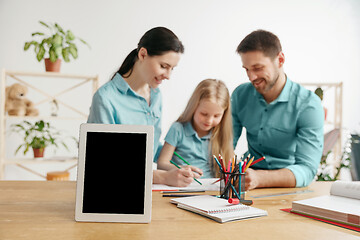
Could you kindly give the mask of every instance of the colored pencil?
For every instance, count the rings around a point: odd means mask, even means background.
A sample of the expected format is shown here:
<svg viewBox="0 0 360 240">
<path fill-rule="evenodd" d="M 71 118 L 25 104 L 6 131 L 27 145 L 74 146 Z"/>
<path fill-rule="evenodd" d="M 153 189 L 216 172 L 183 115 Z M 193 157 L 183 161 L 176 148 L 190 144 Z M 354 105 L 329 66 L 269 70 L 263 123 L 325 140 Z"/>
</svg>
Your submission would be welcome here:
<svg viewBox="0 0 360 240">
<path fill-rule="evenodd" d="M 178 157 L 185 163 L 188 165 L 190 165 L 190 163 L 189 163 L 181 156 L 176 152 L 174 150 L 174 154 Z"/>
<path fill-rule="evenodd" d="M 218 165 L 220 170 L 224 171 L 221 166 L 220 162 L 219 161 L 214 154 L 213 157 Z"/>
<path fill-rule="evenodd" d="M 210 184 L 212 185 L 222 180 L 221 179 L 220 177 L 219 179 L 218 179 L 212 183 Z"/>
<path fill-rule="evenodd" d="M 265 159 L 265 156 L 262 157 L 254 161 L 253 162 L 250 166 L 251 166 Z"/>
<path fill-rule="evenodd" d="M 227 168 L 225 168 L 223 160 L 221 155 L 219 153 L 219 160 L 221 164 L 222 168 L 225 173 L 226 169 Z"/>
<path fill-rule="evenodd" d="M 250 154 L 247 154 L 249 155 L 245 158 L 247 159 L 244 159 L 242 169 L 242 171 L 240 172 L 244 173 L 247 162 L 250 157 Z"/>
<path fill-rule="evenodd" d="M 164 190 L 160 193 L 166 194 L 177 193 L 192 193 L 205 192 L 205 190 L 191 190 L 181 189 L 179 190 Z"/>
<path fill-rule="evenodd" d="M 198 195 L 192 194 L 165 194 L 161 196 L 164 197 L 184 197 L 199 196 L 203 194 L 196 194 Z M 209 195 L 212 196 L 217 196 L 215 195 Z"/>
<path fill-rule="evenodd" d="M 252 162 L 253 162 L 254 158 L 254 155 L 248 162 L 244 170 L 244 172 L 250 167 Z"/>
<path fill-rule="evenodd" d="M 235 154 L 232 160 L 232 170 L 234 170 L 235 160 Z"/>
</svg>

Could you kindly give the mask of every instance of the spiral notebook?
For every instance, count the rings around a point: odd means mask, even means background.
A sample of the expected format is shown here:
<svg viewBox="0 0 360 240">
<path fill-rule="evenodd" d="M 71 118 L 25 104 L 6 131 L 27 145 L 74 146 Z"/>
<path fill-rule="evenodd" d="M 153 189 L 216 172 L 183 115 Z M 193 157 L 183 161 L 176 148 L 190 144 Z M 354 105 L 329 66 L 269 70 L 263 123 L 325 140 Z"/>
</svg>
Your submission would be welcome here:
<svg viewBox="0 0 360 240">
<path fill-rule="evenodd" d="M 178 208 L 181 208 L 204 216 L 214 220 L 221 223 L 237 220 L 252 218 L 256 217 L 267 216 L 267 211 L 249 206 L 244 205 L 240 204 L 236 205 L 229 204 L 227 200 L 208 195 L 201 195 L 197 196 L 177 198 L 171 199 L 170 202 L 176 204 Z"/>
</svg>

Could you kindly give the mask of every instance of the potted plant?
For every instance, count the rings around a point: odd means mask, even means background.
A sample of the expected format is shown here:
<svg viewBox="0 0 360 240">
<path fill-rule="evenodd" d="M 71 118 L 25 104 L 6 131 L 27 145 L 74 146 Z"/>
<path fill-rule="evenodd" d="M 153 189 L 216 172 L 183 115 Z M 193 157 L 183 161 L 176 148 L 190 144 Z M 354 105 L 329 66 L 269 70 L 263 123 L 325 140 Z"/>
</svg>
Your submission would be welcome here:
<svg viewBox="0 0 360 240">
<path fill-rule="evenodd" d="M 68 147 L 62 139 L 61 140 L 60 132 L 50 125 L 50 123 L 39 120 L 33 124 L 27 121 L 23 121 L 22 123 L 16 124 L 11 124 L 11 129 L 13 132 L 22 133 L 24 142 L 16 149 L 15 154 L 17 154 L 20 149 L 24 147 L 24 155 L 29 151 L 30 147 L 33 149 L 35 159 L 36 158 L 43 157 L 45 148 L 50 145 L 54 145 L 56 147 L 62 146 L 69 150 Z"/>
<path fill-rule="evenodd" d="M 314 92 L 315 92 L 316 95 L 318 95 L 322 102 L 323 100 L 323 89 L 319 87 L 317 88 L 316 88 Z M 325 118 L 326 121 L 327 118 L 327 108 L 323 106 Z"/>
<path fill-rule="evenodd" d="M 77 37 L 69 30 L 66 31 L 56 23 L 52 24 L 49 24 L 42 21 L 39 21 L 40 24 L 45 27 L 49 30 L 50 34 L 46 34 L 41 32 L 35 32 L 31 34 L 35 39 L 24 44 L 24 50 L 26 51 L 33 45 L 37 60 L 40 61 L 45 58 L 45 66 L 47 71 L 59 72 L 60 70 L 61 61 L 60 57 L 62 57 L 65 62 L 69 62 L 71 55 L 74 59 L 78 59 L 78 51 L 75 41 L 77 39 L 81 42 L 89 47 L 88 43 L 82 39 Z"/>
</svg>

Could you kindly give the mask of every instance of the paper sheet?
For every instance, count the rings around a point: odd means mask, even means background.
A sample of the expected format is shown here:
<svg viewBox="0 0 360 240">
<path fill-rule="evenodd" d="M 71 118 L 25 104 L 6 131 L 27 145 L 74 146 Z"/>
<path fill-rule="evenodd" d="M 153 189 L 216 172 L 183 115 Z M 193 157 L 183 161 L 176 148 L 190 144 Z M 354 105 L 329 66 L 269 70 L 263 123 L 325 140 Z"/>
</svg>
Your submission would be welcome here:
<svg viewBox="0 0 360 240">
<path fill-rule="evenodd" d="M 202 183 L 202 185 L 199 184 L 195 181 L 193 181 L 189 186 L 185 187 L 174 187 L 166 185 L 160 184 L 153 184 L 152 186 L 152 190 L 155 191 L 177 190 L 181 190 L 179 189 L 186 190 L 196 190 L 215 191 L 220 191 L 220 181 L 214 184 L 211 184 L 217 180 L 219 179 L 217 178 L 207 178 L 202 179 L 196 179 Z"/>
</svg>

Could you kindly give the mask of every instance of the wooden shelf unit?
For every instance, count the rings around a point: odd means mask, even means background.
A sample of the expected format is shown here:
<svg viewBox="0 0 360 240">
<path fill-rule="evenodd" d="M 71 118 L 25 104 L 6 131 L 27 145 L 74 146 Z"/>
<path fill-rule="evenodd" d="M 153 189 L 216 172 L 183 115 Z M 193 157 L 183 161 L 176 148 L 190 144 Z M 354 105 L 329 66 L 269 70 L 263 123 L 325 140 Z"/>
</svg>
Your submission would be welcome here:
<svg viewBox="0 0 360 240">
<path fill-rule="evenodd" d="M 315 88 L 320 87 L 324 92 L 323 102 L 326 102 L 327 96 L 326 91 L 333 89 L 334 91 L 334 105 L 331 111 L 334 111 L 334 115 L 332 120 L 326 120 L 325 122 L 325 126 L 330 125 L 332 129 L 338 129 L 340 132 L 339 136 L 333 148 L 334 158 L 335 164 L 340 164 L 340 159 L 342 152 L 342 134 L 341 134 L 343 127 L 342 104 L 343 106 L 343 85 L 342 81 L 337 83 L 299 83 L 303 86 L 306 87 L 311 87 Z"/>
<path fill-rule="evenodd" d="M 0 93 L 0 173 L 0 180 L 4 178 L 5 165 L 14 164 L 36 175 L 46 178 L 47 177 L 31 169 L 27 168 L 24 164 L 29 164 L 56 163 L 63 162 L 75 164 L 65 170 L 69 170 L 77 165 L 77 158 L 65 158 L 61 159 L 55 158 L 46 158 L 41 160 L 32 158 L 6 158 L 6 121 L 10 120 L 14 122 L 24 120 L 42 120 L 46 121 L 65 120 L 86 120 L 88 115 L 84 111 L 64 102 L 59 99 L 60 96 L 86 84 L 91 84 L 92 93 L 91 96 L 95 93 L 99 86 L 99 79 L 97 75 L 82 75 L 47 72 L 41 72 L 37 73 L 35 72 L 13 71 L 3 69 L 1 74 Z M 76 116 L 38 116 L 34 117 L 26 116 L 22 117 L 18 116 L 8 116 L 5 111 L 5 90 L 7 82 L 10 78 L 16 82 L 26 86 L 28 89 L 36 92 L 40 95 L 45 97 L 45 99 L 33 104 L 37 106 L 44 103 L 48 103 L 55 100 L 61 105 L 66 108 L 72 110 L 72 112 L 76 113 Z M 55 94 L 50 94 L 31 83 L 31 79 L 24 80 L 23 77 L 31 77 L 44 78 L 52 80 L 70 79 L 74 81 L 73 85 Z"/>
</svg>

